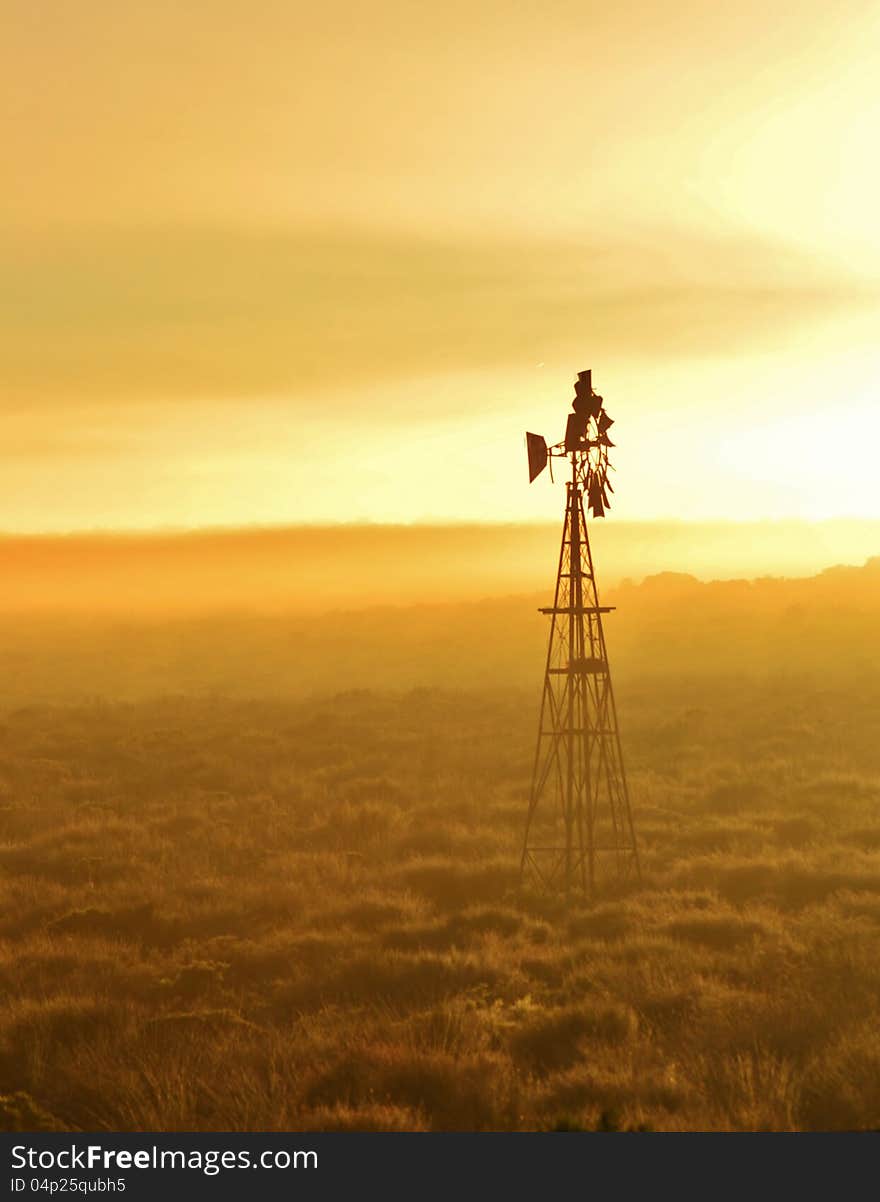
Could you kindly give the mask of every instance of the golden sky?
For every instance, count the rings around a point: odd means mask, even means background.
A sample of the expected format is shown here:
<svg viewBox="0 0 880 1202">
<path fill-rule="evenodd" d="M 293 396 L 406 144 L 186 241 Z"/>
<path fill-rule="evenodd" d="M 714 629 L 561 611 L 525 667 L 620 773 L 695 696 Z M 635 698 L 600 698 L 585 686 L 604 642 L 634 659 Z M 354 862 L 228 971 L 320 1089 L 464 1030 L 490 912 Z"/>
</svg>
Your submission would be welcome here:
<svg viewBox="0 0 880 1202">
<path fill-rule="evenodd" d="M 593 5 L 582 0 L 295 4 L 287 0 L 213 0 L 209 3 L 6 0 L 0 67 L 0 141 L 5 153 L 0 242 L 0 529 L 21 531 L 335 521 L 504 520 L 554 517 L 563 499 L 546 481 L 525 485 L 523 429 L 561 436 L 575 371 L 589 365 L 617 425 L 617 515 L 627 518 L 878 516 L 880 249 L 878 160 L 880 7 L 870 2 L 719 3 L 700 0 Z"/>
</svg>

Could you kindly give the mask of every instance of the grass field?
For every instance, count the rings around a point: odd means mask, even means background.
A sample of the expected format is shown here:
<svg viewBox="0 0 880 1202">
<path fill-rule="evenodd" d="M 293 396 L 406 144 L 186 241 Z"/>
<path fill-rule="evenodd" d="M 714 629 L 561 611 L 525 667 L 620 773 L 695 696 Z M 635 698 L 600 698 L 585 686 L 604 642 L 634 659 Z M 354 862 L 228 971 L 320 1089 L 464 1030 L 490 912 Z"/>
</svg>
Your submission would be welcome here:
<svg viewBox="0 0 880 1202">
<path fill-rule="evenodd" d="M 880 738 L 880 679 L 861 677 L 857 692 L 815 677 L 654 679 L 639 687 L 632 675 L 618 692 L 644 871 L 641 888 L 573 906 L 517 892 L 517 862 L 534 735 L 536 691 L 354 691 L 317 701 L 200 698 L 8 708 L 0 721 L 0 1126 L 6 1129 L 237 1130 L 262 1129 L 795 1129 L 880 1127 Z"/>
</svg>

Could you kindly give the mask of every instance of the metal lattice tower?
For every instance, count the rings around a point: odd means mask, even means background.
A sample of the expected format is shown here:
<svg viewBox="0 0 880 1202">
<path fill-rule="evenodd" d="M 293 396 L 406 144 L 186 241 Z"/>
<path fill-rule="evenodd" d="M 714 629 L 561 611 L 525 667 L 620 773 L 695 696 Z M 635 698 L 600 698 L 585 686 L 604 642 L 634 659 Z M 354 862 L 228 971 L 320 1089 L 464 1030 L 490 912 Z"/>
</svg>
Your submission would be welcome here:
<svg viewBox="0 0 880 1202">
<path fill-rule="evenodd" d="M 603 516 L 608 504 L 609 441 L 607 430 L 612 423 L 592 389 L 590 372 L 580 372 L 564 441 L 549 448 L 541 436 L 527 435 L 531 481 L 551 458 L 563 457 L 571 461 L 571 477 L 566 486 L 566 505 L 553 606 L 541 609 L 551 620 L 537 743 L 521 862 L 521 880 L 530 879 L 542 889 L 593 895 L 603 884 L 639 877 L 639 863 L 602 618 L 613 608 L 600 606 L 583 499 L 595 517 Z"/>
</svg>

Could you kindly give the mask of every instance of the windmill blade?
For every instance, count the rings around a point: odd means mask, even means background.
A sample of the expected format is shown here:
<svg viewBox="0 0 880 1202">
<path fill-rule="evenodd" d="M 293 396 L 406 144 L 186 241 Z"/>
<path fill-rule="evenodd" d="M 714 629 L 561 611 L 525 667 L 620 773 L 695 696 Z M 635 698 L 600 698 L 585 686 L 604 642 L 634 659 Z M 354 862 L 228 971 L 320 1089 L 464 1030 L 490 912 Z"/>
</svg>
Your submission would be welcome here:
<svg viewBox="0 0 880 1202">
<path fill-rule="evenodd" d="M 565 448 L 567 452 L 575 451 L 579 448 L 587 431 L 588 417 L 585 413 L 574 412 L 568 416 L 565 435 Z"/>
</svg>

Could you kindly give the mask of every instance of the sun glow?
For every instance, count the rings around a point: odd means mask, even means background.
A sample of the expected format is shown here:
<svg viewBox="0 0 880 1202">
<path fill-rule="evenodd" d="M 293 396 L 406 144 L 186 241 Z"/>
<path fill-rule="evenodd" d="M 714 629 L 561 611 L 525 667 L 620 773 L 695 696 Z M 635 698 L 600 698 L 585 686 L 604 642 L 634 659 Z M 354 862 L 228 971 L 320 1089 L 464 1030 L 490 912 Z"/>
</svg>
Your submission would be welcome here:
<svg viewBox="0 0 880 1202">
<path fill-rule="evenodd" d="M 875 6 L 848 0 L 833 11 L 814 0 L 770 13 L 754 0 L 733 7 L 697 4 L 593 6 L 434 5 L 423 11 L 385 0 L 369 14 L 271 6 L 259 24 L 233 2 L 216 22 L 147 5 L 90 0 L 46 29 L 22 0 L 14 0 L 4 48 L 15 102 L 0 109 L 4 138 L 19 165 L 4 189 L 2 366 L 5 403 L 0 421 L 0 528 L 19 530 L 335 521 L 505 521 L 556 515 L 555 490 L 523 487 L 521 432 L 529 427 L 558 437 L 576 370 L 591 366 L 616 421 L 617 465 L 626 474 L 613 515 L 632 518 L 811 516 L 879 512 L 870 447 L 878 377 L 874 343 L 880 297 L 880 161 L 875 154 L 880 17 Z M 53 89 L 34 90 L 32 79 L 65 80 L 63 107 Z"/>
</svg>

